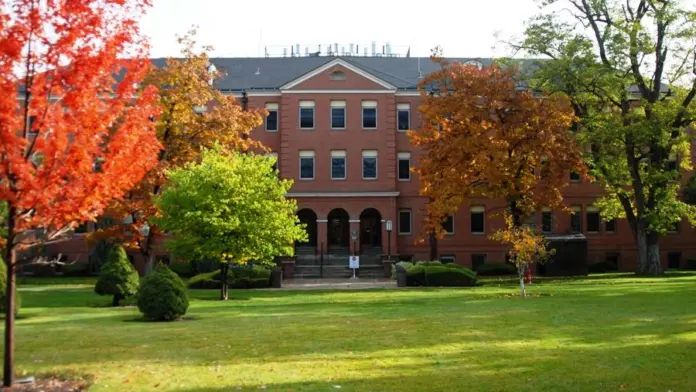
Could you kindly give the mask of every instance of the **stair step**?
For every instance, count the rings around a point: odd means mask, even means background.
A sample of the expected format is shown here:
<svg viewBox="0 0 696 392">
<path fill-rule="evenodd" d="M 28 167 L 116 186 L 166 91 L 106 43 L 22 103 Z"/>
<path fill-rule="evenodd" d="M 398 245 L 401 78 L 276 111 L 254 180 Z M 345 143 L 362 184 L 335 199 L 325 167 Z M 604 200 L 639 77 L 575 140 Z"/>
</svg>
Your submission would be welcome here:
<svg viewBox="0 0 696 392">
<path fill-rule="evenodd" d="M 321 269 L 320 266 L 297 266 L 296 264 L 293 274 L 295 278 L 347 278 L 352 276 L 353 272 L 347 266 L 324 266 Z M 384 274 L 382 265 L 365 265 L 356 271 L 356 275 L 359 277 L 370 278 L 383 278 Z"/>
</svg>

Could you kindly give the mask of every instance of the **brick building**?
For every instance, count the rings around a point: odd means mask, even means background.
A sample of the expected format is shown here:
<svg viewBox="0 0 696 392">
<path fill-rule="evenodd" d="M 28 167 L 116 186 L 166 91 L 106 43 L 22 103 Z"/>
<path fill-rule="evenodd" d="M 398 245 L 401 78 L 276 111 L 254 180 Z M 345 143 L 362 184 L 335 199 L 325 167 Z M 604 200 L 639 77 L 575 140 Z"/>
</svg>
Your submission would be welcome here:
<svg viewBox="0 0 696 392">
<path fill-rule="evenodd" d="M 505 261 L 505 248 L 487 237 L 502 225 L 502 204 L 487 200 L 472 200 L 446 222 L 448 235 L 431 246 L 427 238 L 424 243 L 418 244 L 426 201 L 419 194 L 420 180 L 408 169 L 419 164 L 420 152 L 410 144 L 406 130 L 418 127 L 420 123 L 418 81 L 436 67 L 429 59 L 386 56 L 315 56 L 302 57 L 212 58 L 214 66 L 228 75 L 215 85 L 225 93 L 234 95 L 250 108 L 265 108 L 270 112 L 263 126 L 252 131 L 252 137 L 269 147 L 278 158 L 278 169 L 281 177 L 294 179 L 294 185 L 289 195 L 298 201 L 300 219 L 308 225 L 309 243 L 297 245 L 296 273 L 308 276 L 325 275 L 322 268 L 337 265 L 345 268 L 348 254 L 361 254 L 363 266 L 378 268 L 380 256 L 389 253 L 402 259 L 429 260 L 432 247 L 439 259 L 469 266 Z M 627 220 L 604 221 L 592 204 L 602 190 L 596 185 L 573 181 L 565 193 L 566 202 L 577 214 L 571 215 L 555 211 L 541 211 L 529 220 L 549 234 L 582 233 L 587 240 L 587 263 L 614 261 L 620 270 L 633 270 L 637 252 Z M 693 228 L 684 222 L 663 238 L 661 248 L 664 267 L 685 266 L 687 258 L 696 257 Z M 479 59 L 459 59 L 487 66 L 491 60 Z M 387 231 L 389 221 L 393 230 Z"/>
</svg>

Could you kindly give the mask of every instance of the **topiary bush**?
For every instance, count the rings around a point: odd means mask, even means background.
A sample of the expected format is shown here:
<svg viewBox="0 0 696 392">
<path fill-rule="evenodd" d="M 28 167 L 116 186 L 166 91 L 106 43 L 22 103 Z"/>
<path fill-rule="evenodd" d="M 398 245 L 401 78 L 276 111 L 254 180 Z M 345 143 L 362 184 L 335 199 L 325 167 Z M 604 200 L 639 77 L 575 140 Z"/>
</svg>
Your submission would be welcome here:
<svg viewBox="0 0 696 392">
<path fill-rule="evenodd" d="M 263 288 L 270 287 L 270 270 L 266 268 L 258 266 L 249 267 L 245 266 L 230 266 L 227 274 L 228 278 L 228 287 L 232 288 L 241 289 Z M 219 270 L 211 272 L 197 275 L 188 280 L 188 287 L 192 289 L 221 289 L 221 275 Z"/>
<path fill-rule="evenodd" d="M 100 295 L 109 295 L 113 296 L 112 306 L 119 306 L 120 300 L 134 295 L 137 293 L 140 282 L 138 273 L 128 259 L 125 249 L 121 246 L 114 246 L 109 253 L 106 264 L 102 266 L 98 279 L 95 285 L 95 292 Z"/>
<path fill-rule="evenodd" d="M 7 314 L 6 303 L 7 279 L 7 266 L 1 256 L 0 259 L 0 314 Z M 17 314 L 20 308 L 21 302 L 19 291 L 15 289 L 15 315 Z"/>
<path fill-rule="evenodd" d="M 476 270 L 477 276 L 496 276 L 517 275 L 517 269 L 515 265 L 508 263 L 492 263 L 488 264 L 483 264 L 479 266 Z"/>
<path fill-rule="evenodd" d="M 462 266 L 455 267 L 448 265 L 436 266 L 435 265 L 425 267 L 424 271 L 425 283 L 426 286 L 443 287 L 457 287 L 476 286 L 476 274 L 467 268 Z"/>
<path fill-rule="evenodd" d="M 146 319 L 154 321 L 172 321 L 177 319 L 186 314 L 189 305 L 187 291 L 183 281 L 179 276 L 164 265 L 157 265 L 143 280 L 138 293 L 137 304 L 138 308 Z"/>
</svg>

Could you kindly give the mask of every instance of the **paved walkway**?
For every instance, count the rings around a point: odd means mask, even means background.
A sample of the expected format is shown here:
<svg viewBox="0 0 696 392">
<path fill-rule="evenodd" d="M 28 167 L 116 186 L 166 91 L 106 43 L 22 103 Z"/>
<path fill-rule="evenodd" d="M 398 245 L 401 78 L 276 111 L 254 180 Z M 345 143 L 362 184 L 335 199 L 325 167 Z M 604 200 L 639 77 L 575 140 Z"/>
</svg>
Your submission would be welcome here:
<svg viewBox="0 0 696 392">
<path fill-rule="evenodd" d="M 319 289 L 387 289 L 396 288 L 396 281 L 387 279 L 290 279 L 288 280 L 284 280 L 282 289 L 290 290 Z"/>
</svg>

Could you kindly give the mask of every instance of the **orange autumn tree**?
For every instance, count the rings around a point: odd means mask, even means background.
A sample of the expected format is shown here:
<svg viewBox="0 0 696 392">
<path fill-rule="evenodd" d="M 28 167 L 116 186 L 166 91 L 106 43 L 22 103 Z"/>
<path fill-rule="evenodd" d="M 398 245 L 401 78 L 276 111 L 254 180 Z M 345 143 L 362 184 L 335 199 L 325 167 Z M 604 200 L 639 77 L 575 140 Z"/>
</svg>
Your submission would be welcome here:
<svg viewBox="0 0 696 392">
<path fill-rule="evenodd" d="M 420 85 L 424 102 L 420 108 L 423 118 L 422 128 L 410 132 L 412 143 L 422 148 L 424 155 L 418 169 L 422 183 L 421 193 L 430 199 L 425 225 L 425 232 L 435 231 L 440 238 L 444 233 L 441 223 L 446 215 L 454 213 L 473 196 L 505 201 L 513 227 L 519 228 L 526 217 L 544 207 L 563 209 L 561 190 L 568 185 L 571 170 L 585 175 L 586 170 L 574 136 L 570 131 L 574 113 L 565 99 L 557 96 L 538 96 L 521 88 L 515 69 L 493 66 L 480 69 L 475 66 L 448 62 L 440 57 L 437 50 L 432 58 L 441 67 L 425 78 Z"/>
<path fill-rule="evenodd" d="M 137 89 L 148 69 L 146 42 L 140 36 L 137 21 L 150 4 L 149 0 L 11 0 L 0 5 L 0 200 L 7 205 L 4 259 L 7 270 L 7 280 L 3 384 L 10 387 L 14 376 L 14 337 L 16 266 L 23 261 L 18 255 L 29 253 L 50 241 L 58 240 L 81 222 L 96 219 L 111 200 L 120 197 L 141 179 L 155 163 L 159 146 L 150 117 L 156 114 L 156 88 Z"/>
<path fill-rule="evenodd" d="M 202 149 L 209 149 L 219 144 L 227 149 L 235 151 L 262 148 L 259 143 L 248 138 L 250 130 L 261 125 L 264 115 L 262 111 L 245 111 L 235 100 L 233 96 L 224 94 L 214 86 L 214 81 L 225 75 L 212 67 L 207 54 L 212 48 L 204 46 L 201 51 L 196 51 L 195 28 L 177 39 L 182 46 L 182 58 L 168 58 L 163 66 L 152 69 L 144 83 L 159 87 L 159 104 L 162 112 L 156 119 L 157 136 L 162 146 L 157 158 L 158 163 L 136 187 L 124 198 L 115 200 L 105 214 L 117 223 L 98 231 L 92 236 L 92 240 L 107 239 L 124 243 L 132 249 L 137 249 L 146 261 L 146 273 L 152 268 L 154 260 L 154 241 L 160 231 L 150 218 L 160 216 L 160 211 L 153 202 L 153 198 L 160 194 L 166 184 L 165 172 L 198 160 Z"/>
</svg>

